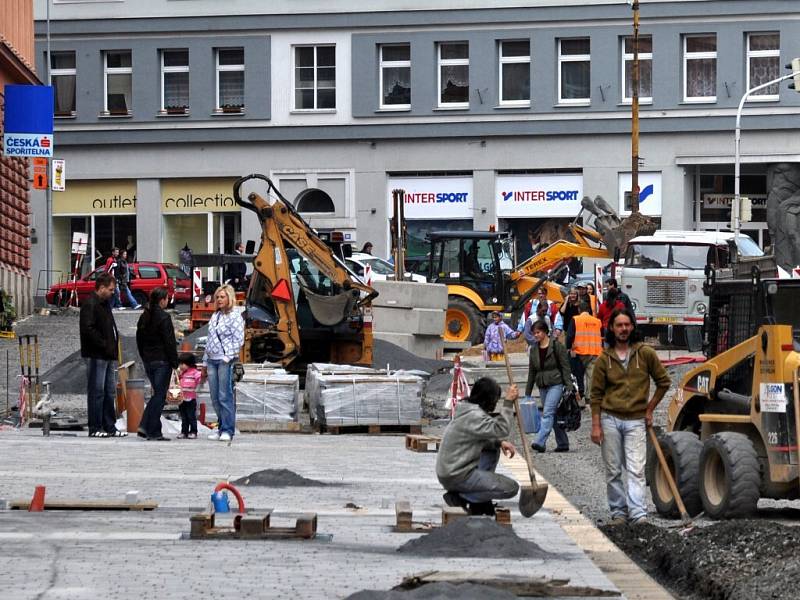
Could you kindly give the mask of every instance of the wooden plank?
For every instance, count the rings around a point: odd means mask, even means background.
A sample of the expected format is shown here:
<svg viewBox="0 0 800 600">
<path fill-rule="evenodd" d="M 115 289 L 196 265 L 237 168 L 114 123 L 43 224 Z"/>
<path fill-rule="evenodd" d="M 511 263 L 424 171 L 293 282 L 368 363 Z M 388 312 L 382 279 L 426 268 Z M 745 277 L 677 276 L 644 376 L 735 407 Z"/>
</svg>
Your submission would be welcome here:
<svg viewBox="0 0 800 600">
<path fill-rule="evenodd" d="M 751 417 L 748 415 L 715 414 L 710 413 L 699 414 L 699 420 L 702 422 L 736 423 L 741 424 L 747 424 L 751 423 Z"/>
<path fill-rule="evenodd" d="M 517 575 L 507 575 L 500 577 L 491 573 L 483 573 L 428 571 L 404 579 L 401 585 L 403 589 L 408 590 L 416 589 L 427 584 L 439 583 L 484 585 L 507 591 L 516 596 L 537 597 L 621 597 L 620 593 L 614 590 L 608 590 L 585 586 L 569 586 L 569 579 L 552 579 L 544 577 L 529 577 Z"/>
<path fill-rule="evenodd" d="M 438 452 L 442 437 L 413 434 L 407 434 L 405 440 L 406 449 L 416 452 Z"/>
<path fill-rule="evenodd" d="M 442 507 L 442 524 L 444 527 L 456 519 L 461 518 L 465 518 L 468 516 L 467 512 L 463 509 L 459 507 L 451 507 L 446 505 Z"/>
<path fill-rule="evenodd" d="M 95 500 L 91 501 L 83 500 L 45 500 L 44 510 L 74 510 L 97 511 L 149 511 L 158 508 L 158 503 L 151 501 L 147 502 L 129 503 L 124 501 L 102 500 Z M 13 510 L 28 510 L 30 504 L 30 500 L 14 500 L 9 503 L 9 508 Z"/>
<path fill-rule="evenodd" d="M 331 435 L 352 434 L 364 434 L 373 435 L 396 434 L 421 434 L 421 424 L 374 424 L 372 425 L 326 425 L 323 430 Z"/>
<path fill-rule="evenodd" d="M 410 502 L 403 500 L 401 501 L 397 501 L 395 506 L 396 514 L 396 531 L 401 532 L 407 532 L 413 530 L 413 515 Z"/>
</svg>

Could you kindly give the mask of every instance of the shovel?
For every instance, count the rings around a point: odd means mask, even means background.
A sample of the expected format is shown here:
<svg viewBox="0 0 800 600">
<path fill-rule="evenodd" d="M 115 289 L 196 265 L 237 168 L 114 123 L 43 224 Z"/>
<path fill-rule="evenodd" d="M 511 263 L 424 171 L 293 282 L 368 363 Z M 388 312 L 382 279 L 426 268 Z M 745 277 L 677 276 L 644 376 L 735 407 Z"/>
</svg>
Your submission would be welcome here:
<svg viewBox="0 0 800 600">
<path fill-rule="evenodd" d="M 548 485 L 544 483 L 537 483 L 530 449 L 525 431 L 520 408 L 519 399 L 514 400 L 516 417 L 525 459 L 528 469 L 531 486 L 521 486 L 519 504 L 520 513 L 527 518 L 531 517 L 543 506 L 548 490 Z M 506 350 L 504 334 L 501 332 L 500 336 L 509 384 L 514 385 L 513 375 Z"/>
<path fill-rule="evenodd" d="M 658 458 L 661 468 L 665 475 L 669 487 L 678 507 L 683 526 L 688 527 L 692 526 L 692 520 L 687 511 L 680 495 L 675 481 L 667 463 L 656 434 L 652 426 L 648 425 L 647 429 Z"/>
</svg>

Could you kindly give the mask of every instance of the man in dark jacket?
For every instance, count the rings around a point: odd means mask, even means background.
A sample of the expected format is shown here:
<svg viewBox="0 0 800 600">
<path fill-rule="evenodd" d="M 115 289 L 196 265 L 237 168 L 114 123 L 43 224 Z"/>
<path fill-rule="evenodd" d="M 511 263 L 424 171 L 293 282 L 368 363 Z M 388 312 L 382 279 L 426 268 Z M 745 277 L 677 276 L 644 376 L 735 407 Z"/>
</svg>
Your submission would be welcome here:
<svg viewBox="0 0 800 600">
<path fill-rule="evenodd" d="M 99 274 L 95 282 L 95 291 L 83 302 L 80 312 L 80 332 L 81 356 L 86 359 L 87 371 L 87 405 L 89 437 L 122 437 L 128 434 L 115 428 L 115 414 L 116 374 L 118 355 L 118 333 L 109 302 L 115 293 L 116 283 L 111 274 L 105 272 Z"/>
<path fill-rule="evenodd" d="M 625 308 L 635 317 L 635 312 L 629 296 L 622 291 L 619 287 L 617 280 L 614 278 L 609 278 L 606 283 L 609 294 L 612 290 L 616 290 L 617 294 L 617 299 L 624 304 Z"/>
<path fill-rule="evenodd" d="M 236 291 L 246 289 L 247 285 L 246 277 L 247 267 L 244 262 L 229 263 L 226 268 L 225 280 L 229 282 L 233 286 Z M 244 245 L 239 241 L 235 246 L 235 254 L 240 255 L 244 255 Z"/>
</svg>

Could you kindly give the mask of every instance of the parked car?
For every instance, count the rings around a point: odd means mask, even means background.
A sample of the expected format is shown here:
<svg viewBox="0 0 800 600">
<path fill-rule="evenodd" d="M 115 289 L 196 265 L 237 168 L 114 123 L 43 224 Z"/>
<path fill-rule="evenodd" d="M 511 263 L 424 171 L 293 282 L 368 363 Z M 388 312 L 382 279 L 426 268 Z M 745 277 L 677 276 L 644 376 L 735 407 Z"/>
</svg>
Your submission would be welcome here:
<svg viewBox="0 0 800 600">
<path fill-rule="evenodd" d="M 366 265 L 370 266 L 372 270 L 372 281 L 394 280 L 394 268 L 392 264 L 385 260 L 366 253 L 354 252 L 351 256 L 345 259 L 347 266 L 363 279 Z M 420 283 L 425 283 L 427 280 L 425 276 L 415 273 L 405 272 L 405 278 Z"/>
<path fill-rule="evenodd" d="M 167 287 L 174 295 L 174 302 L 189 302 L 191 298 L 191 289 L 192 283 L 190 277 L 173 264 L 152 262 L 135 262 L 128 264 L 131 272 L 130 287 L 132 294 L 139 304 L 145 304 L 151 291 L 155 288 L 161 286 Z M 46 295 L 46 301 L 50 304 L 61 306 L 67 305 L 73 288 L 77 291 L 79 304 L 95 289 L 95 281 L 98 275 L 104 271 L 104 267 L 99 267 L 73 284 L 68 282 L 53 285 Z"/>
</svg>

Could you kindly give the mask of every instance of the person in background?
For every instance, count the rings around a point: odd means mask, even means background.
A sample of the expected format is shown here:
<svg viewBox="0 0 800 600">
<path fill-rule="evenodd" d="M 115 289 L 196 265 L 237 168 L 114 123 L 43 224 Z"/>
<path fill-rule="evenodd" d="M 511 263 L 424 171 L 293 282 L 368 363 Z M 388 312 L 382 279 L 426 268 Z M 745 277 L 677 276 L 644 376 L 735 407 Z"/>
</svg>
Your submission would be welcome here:
<svg viewBox="0 0 800 600">
<path fill-rule="evenodd" d="M 132 294 L 130 290 L 130 268 L 127 259 L 127 250 L 122 250 L 117 261 L 116 272 L 116 277 L 118 284 L 120 297 L 126 299 L 132 309 L 139 309 L 141 306 Z"/>
<path fill-rule="evenodd" d="M 188 352 L 179 354 L 178 361 L 179 379 L 182 398 L 179 408 L 181 419 L 181 433 L 177 438 L 186 439 L 197 439 L 197 390 L 202 378 L 202 373 L 197 367 L 195 355 Z"/>
<path fill-rule="evenodd" d="M 119 247 L 113 247 L 110 255 L 107 259 L 104 268 L 104 270 L 116 279 L 118 265 L 119 251 Z M 124 309 L 121 300 L 119 287 L 115 286 L 113 295 L 110 302 L 111 309 Z"/>
<path fill-rule="evenodd" d="M 625 309 L 624 304 L 619 299 L 617 290 L 613 289 L 608 292 L 605 299 L 601 304 L 597 312 L 597 315 L 601 322 L 602 326 L 602 330 L 604 335 L 608 328 L 610 317 L 616 310 Z"/>
<path fill-rule="evenodd" d="M 556 423 L 555 415 L 563 393 L 573 388 L 569 359 L 566 349 L 558 340 L 551 340 L 549 336 L 550 330 L 546 323 L 540 320 L 533 324 L 533 335 L 536 342 L 529 350 L 529 370 L 525 393 L 526 398 L 530 396 L 534 385 L 538 386 L 543 406 L 543 413 L 540 427 L 535 440 L 530 447 L 540 453 L 545 453 L 547 439 L 551 431 L 555 429 L 556 445 L 555 452 L 567 452 L 569 448 L 569 440 L 565 431 Z"/>
<path fill-rule="evenodd" d="M 584 394 L 587 388 L 586 381 L 591 382 L 592 368 L 596 359 L 602 351 L 602 325 L 600 319 L 593 316 L 584 309 L 579 315 L 572 319 L 566 335 L 566 347 L 570 353 L 570 365 L 577 382 L 579 393 L 584 406 L 588 405 L 590 401 Z"/>
<path fill-rule="evenodd" d="M 81 303 L 79 326 L 81 356 L 86 360 L 87 374 L 87 407 L 89 438 L 126 437 L 128 432 L 116 430 L 115 420 L 116 375 L 117 368 L 119 335 L 109 302 L 114 295 L 116 283 L 110 272 L 101 272 L 95 280 L 95 291 Z"/>
<path fill-rule="evenodd" d="M 592 314 L 597 314 L 593 309 L 592 297 L 588 293 L 587 282 L 583 281 L 576 282 L 576 287 L 578 295 L 577 299 L 578 305 L 581 310 L 585 308 Z"/>
<path fill-rule="evenodd" d="M 487 360 L 492 361 L 502 361 L 504 358 L 504 345 L 501 339 L 516 339 L 520 334 L 511 329 L 503 320 L 501 314 L 495 311 L 490 314 L 491 322 L 486 329 L 484 343 L 484 350 L 487 355 Z"/>
<path fill-rule="evenodd" d="M 589 298 L 591 305 L 592 314 L 596 316 L 598 309 L 598 300 L 595 286 L 594 282 L 590 281 L 587 284 L 587 294 Z"/>
<path fill-rule="evenodd" d="M 230 284 L 235 290 L 239 290 L 246 289 L 247 283 L 246 277 L 247 267 L 244 262 L 235 262 L 227 265 L 226 272 L 224 277 L 226 282 Z M 234 247 L 234 253 L 238 255 L 243 255 L 244 251 L 244 246 L 241 242 L 237 242 Z"/>
<path fill-rule="evenodd" d="M 534 297 L 526 303 L 524 308 L 523 313 L 517 326 L 517 331 L 522 332 L 528 331 L 525 337 L 530 342 L 529 336 L 530 325 L 536 320 L 536 316 L 540 304 L 544 303 L 547 307 L 546 313 L 548 316 L 551 329 L 557 329 L 559 333 L 563 328 L 563 320 L 559 314 L 559 307 L 547 298 L 548 293 L 546 287 L 541 287 L 537 291 Z M 531 319 L 531 323 L 526 322 Z"/>
<path fill-rule="evenodd" d="M 360 251 L 360 252 L 372 255 L 373 246 L 372 242 L 367 241 L 362 247 Z"/>
<path fill-rule="evenodd" d="M 653 348 L 639 342 L 634 315 L 624 309 L 615 310 L 610 319 L 610 325 L 606 335 L 607 346 L 596 361 L 592 375 L 590 393 L 592 418 L 591 441 L 601 447 L 604 464 L 607 495 L 612 524 L 639 523 L 646 521 L 647 511 L 645 492 L 646 428 L 652 426 L 653 413 L 670 386 L 670 378 Z M 656 383 L 656 390 L 648 403 L 651 378 Z"/>
<path fill-rule="evenodd" d="M 151 441 L 170 441 L 162 434 L 161 416 L 173 370 L 178 368 L 177 344 L 171 317 L 165 310 L 168 304 L 169 293 L 166 287 L 158 286 L 151 292 L 148 304 L 138 321 L 136 336 L 137 348 L 152 386 L 152 395 L 145 408 L 137 435 Z"/>
<path fill-rule="evenodd" d="M 623 292 L 619 287 L 617 280 L 614 278 L 609 278 L 606 283 L 608 291 L 616 290 L 618 295 L 618 299 L 624 304 L 625 308 L 635 316 L 635 312 L 632 305 L 631 301 L 628 295 Z"/>
<path fill-rule="evenodd" d="M 446 492 L 442 497 L 448 506 L 460 506 L 473 515 L 495 515 L 493 500 L 512 498 L 518 493 L 519 485 L 515 480 L 495 473 L 501 451 L 511 459 L 517 451 L 508 440 L 514 416 L 514 401 L 519 397 L 516 385 L 510 385 L 498 414 L 493 414 L 503 391 L 494 379 L 484 376 L 475 382 L 467 399 L 457 404 L 454 417 L 444 432 L 436 462 L 436 476 Z"/>
<path fill-rule="evenodd" d="M 186 242 L 184 246 L 179 252 L 179 257 L 180 269 L 187 275 L 191 276 L 192 274 L 193 254 L 191 249 Z"/>
<path fill-rule="evenodd" d="M 562 319 L 562 327 L 565 332 L 569 331 L 570 326 L 572 319 L 580 313 L 580 304 L 578 300 L 578 292 L 576 287 L 572 287 L 569 291 L 567 297 L 558 309 Z"/>
<path fill-rule="evenodd" d="M 219 429 L 208 436 L 209 440 L 231 441 L 235 433 L 235 411 L 233 367 L 244 341 L 244 321 L 240 313 L 236 308 L 235 291 L 231 285 L 223 285 L 218 288 L 214 295 L 216 310 L 209 322 L 204 358 L 207 374 L 210 395 L 219 424 Z"/>
</svg>

